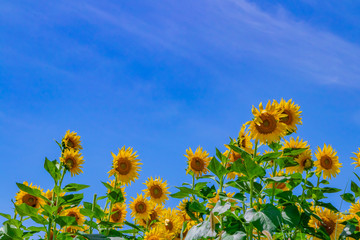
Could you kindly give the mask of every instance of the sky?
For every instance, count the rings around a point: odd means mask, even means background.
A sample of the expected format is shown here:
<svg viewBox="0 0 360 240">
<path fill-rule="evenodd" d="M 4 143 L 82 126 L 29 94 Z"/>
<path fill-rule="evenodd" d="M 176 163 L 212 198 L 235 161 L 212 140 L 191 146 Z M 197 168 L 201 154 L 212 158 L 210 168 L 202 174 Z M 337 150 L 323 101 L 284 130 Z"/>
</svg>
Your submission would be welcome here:
<svg viewBox="0 0 360 240">
<path fill-rule="evenodd" d="M 308 141 L 313 151 L 324 143 L 333 145 L 343 166 L 338 177 L 331 181 L 331 186 L 343 189 L 349 180 L 357 181 L 352 172 L 360 173 L 350 159 L 360 146 L 360 14 L 360 3 L 348 0 L 327 2 L 315 0 L 287 1 L 264 0 L 132 1 L 42 1 L 0 1 L 0 190 L 0 212 L 12 213 L 12 202 L 18 189 L 15 183 L 26 181 L 39 185 L 45 190 L 52 188 L 52 180 L 43 167 L 45 157 L 58 160 L 60 152 L 54 140 L 60 141 L 68 129 L 81 135 L 84 160 L 83 173 L 75 177 L 66 177 L 64 184 L 73 182 L 91 185 L 85 192 L 85 201 L 91 201 L 93 194 L 103 195 L 106 191 L 100 181 L 107 181 L 112 162 L 111 152 L 117 153 L 118 148 L 132 146 L 143 163 L 139 179 L 127 189 L 128 196 L 134 196 L 145 188 L 144 182 L 151 176 L 159 176 L 166 180 L 172 192 L 185 181 L 190 182 L 192 177 L 185 175 L 186 163 L 186 149 L 201 146 L 213 156 L 216 147 L 223 151 L 230 137 L 236 137 L 242 124 L 252 119 L 251 107 L 270 100 L 291 99 L 302 108 L 302 123 L 296 135 Z M 340 194 L 334 194 L 327 200 L 339 207 L 341 203 Z M 170 201 L 168 206 L 175 207 L 178 201 Z"/>
</svg>

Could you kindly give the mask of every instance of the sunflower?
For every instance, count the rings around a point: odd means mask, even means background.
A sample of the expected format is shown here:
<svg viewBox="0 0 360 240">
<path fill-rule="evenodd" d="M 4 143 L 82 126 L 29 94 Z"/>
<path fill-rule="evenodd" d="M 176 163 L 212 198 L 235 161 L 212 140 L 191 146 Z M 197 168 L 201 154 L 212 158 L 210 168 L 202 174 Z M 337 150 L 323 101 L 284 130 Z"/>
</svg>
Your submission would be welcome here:
<svg viewBox="0 0 360 240">
<path fill-rule="evenodd" d="M 167 187 L 167 185 L 166 180 L 164 183 L 163 181 L 160 177 L 153 179 L 152 177 L 147 179 L 149 180 L 145 182 L 147 183 L 143 183 L 147 186 L 147 189 L 143 190 L 145 193 L 145 197 L 150 197 L 151 201 L 152 201 L 157 204 L 164 204 L 166 200 L 168 200 L 169 199 L 167 195 L 171 193 L 168 191 L 169 187 Z"/>
<path fill-rule="evenodd" d="M 157 226 L 158 226 L 159 217 L 163 214 L 164 208 L 164 206 L 160 204 L 160 205 L 153 206 L 155 207 L 151 210 L 150 217 L 149 219 L 143 219 L 138 222 L 138 224 L 145 227 L 149 227 L 154 228 Z"/>
<path fill-rule="evenodd" d="M 120 203 L 115 203 L 112 207 L 110 219 L 109 221 L 113 223 L 117 223 L 121 225 L 124 223 L 127 212 L 126 208 L 126 204 L 122 203 L 118 202 Z"/>
<path fill-rule="evenodd" d="M 350 158 L 356 161 L 351 164 L 356 164 L 355 168 L 360 167 L 360 149 L 359 147 L 358 152 L 355 153 L 354 151 L 354 153 L 356 157 L 352 157 Z"/>
<path fill-rule="evenodd" d="M 299 137 L 296 138 L 296 141 L 292 136 L 289 141 L 285 140 L 282 149 L 283 151 L 286 148 L 291 148 L 298 149 L 305 148 L 309 148 L 309 146 L 307 142 L 308 141 L 303 141 L 303 139 L 302 138 L 299 142 Z"/>
<path fill-rule="evenodd" d="M 68 130 L 65 135 L 63 139 L 62 138 L 62 143 L 65 148 L 69 148 L 71 149 L 78 150 L 82 149 L 80 138 L 80 135 L 79 137 L 75 131 L 74 133 L 74 131 L 70 133 L 70 130 Z"/>
<path fill-rule="evenodd" d="M 340 172 L 340 168 L 342 164 L 338 162 L 338 156 L 336 156 L 336 152 L 330 145 L 326 146 L 324 143 L 324 149 L 323 147 L 322 151 L 320 147 L 318 147 L 318 151 L 315 154 L 317 161 L 313 162 L 316 167 L 315 173 L 320 174 L 323 172 L 324 179 L 334 177 Z"/>
<path fill-rule="evenodd" d="M 246 123 L 248 126 L 249 124 L 250 136 L 251 138 L 264 144 L 269 143 L 280 140 L 280 138 L 286 135 L 286 128 L 287 130 L 286 124 L 279 121 L 280 117 L 282 117 L 281 110 L 276 102 L 272 103 L 269 100 L 264 110 L 262 103 L 259 104 L 259 110 L 253 106 L 252 112 L 254 116 L 253 120 Z"/>
<path fill-rule="evenodd" d="M 20 190 L 16 195 L 15 197 L 16 201 L 15 203 L 16 205 L 20 205 L 24 203 L 31 207 L 40 209 L 41 206 L 45 204 L 45 202 L 42 198 L 35 196 L 32 195 L 24 191 Z M 31 182 L 30 186 L 26 181 L 22 183 L 27 186 L 33 188 L 31 189 L 36 189 L 40 190 L 42 195 L 44 195 L 44 194 L 43 190 L 39 187 L 35 186 L 33 186 Z"/>
<path fill-rule="evenodd" d="M 305 171 L 310 169 L 313 167 L 314 163 L 312 159 L 311 152 L 311 150 L 309 149 L 303 152 L 297 157 L 295 159 L 296 163 L 297 161 L 299 165 L 286 168 L 286 173 L 292 173 L 296 172 L 297 173 L 302 173 L 305 169 Z"/>
<path fill-rule="evenodd" d="M 81 166 L 84 162 L 83 158 L 78 150 L 73 149 L 69 148 L 71 149 L 65 149 L 65 150 L 60 158 L 60 161 L 65 165 L 66 169 L 70 171 L 72 177 L 81 173 L 83 173 L 83 172 L 81 168 L 83 167 Z"/>
<path fill-rule="evenodd" d="M 300 110 L 300 106 L 294 104 L 291 99 L 286 102 L 283 98 L 280 102 L 279 106 L 284 116 L 280 118 L 280 122 L 285 123 L 287 127 L 287 129 L 290 133 L 295 132 L 296 132 L 297 128 L 297 126 L 295 125 L 299 124 L 301 125 L 302 123 L 300 115 L 302 113 Z"/>
<path fill-rule="evenodd" d="M 183 155 L 188 159 L 188 164 L 189 166 L 186 172 L 187 175 L 191 170 L 195 175 L 197 177 L 202 176 L 202 174 L 206 174 L 209 170 L 208 171 L 207 167 L 211 159 L 207 156 L 209 155 L 205 150 L 204 152 L 200 146 L 196 149 L 195 153 L 194 154 L 190 147 L 189 150 L 186 150 L 187 155 Z"/>
<path fill-rule="evenodd" d="M 360 205 L 359 200 L 355 203 L 351 204 L 349 211 L 352 215 L 353 214 L 357 215 L 357 213 L 360 213 Z"/>
<path fill-rule="evenodd" d="M 120 181 L 124 184 L 127 185 L 131 183 L 131 181 L 136 181 L 134 180 L 139 178 L 137 177 L 139 176 L 138 172 L 141 168 L 138 166 L 142 164 L 139 162 L 138 155 L 136 155 L 136 152 L 133 152 L 133 149 L 129 147 L 126 150 L 124 145 L 119 151 L 118 155 L 111 153 L 113 157 L 113 168 L 107 173 L 111 174 L 108 176 L 116 175 L 118 181 Z"/>
<path fill-rule="evenodd" d="M 154 228 L 150 230 L 145 233 L 144 240 L 165 240 L 164 235 L 164 233 L 161 228 Z"/>
<path fill-rule="evenodd" d="M 116 187 L 116 189 L 120 189 L 124 199 L 124 203 L 126 201 L 126 197 L 125 186 L 121 186 L 121 183 L 118 183 Z M 110 182 L 107 182 L 108 184 L 114 188 L 115 188 L 115 180 L 111 180 Z M 108 193 L 110 193 L 110 191 L 108 188 Z"/>
<path fill-rule="evenodd" d="M 254 150 L 252 149 L 253 145 L 252 141 L 251 143 L 250 132 L 246 131 L 246 126 L 247 125 L 243 124 L 238 136 L 237 142 L 238 146 L 247 152 L 251 154 L 253 154 Z"/>
<path fill-rule="evenodd" d="M 181 233 L 180 232 L 182 228 L 182 221 L 180 217 L 180 214 L 178 214 L 178 210 L 177 210 L 169 208 L 167 209 L 165 209 L 162 216 L 160 216 L 160 223 L 162 227 L 164 232 L 169 236 L 168 239 L 171 239 L 179 233 Z"/>
<path fill-rule="evenodd" d="M 79 207 L 74 207 L 67 209 L 63 210 L 61 213 L 62 216 L 65 216 L 74 217 L 78 226 L 82 227 L 84 225 L 86 218 L 83 214 L 80 213 L 80 209 L 82 209 L 82 206 L 77 206 Z M 71 226 L 70 228 L 71 232 L 74 231 L 78 230 L 82 230 L 83 229 L 76 226 Z M 67 228 L 66 232 L 68 230 Z"/>
<path fill-rule="evenodd" d="M 316 207 L 315 212 L 315 214 L 319 216 L 321 220 L 321 221 L 312 216 L 311 217 L 309 222 L 309 226 L 314 228 L 317 229 L 321 227 L 323 227 L 328 235 L 331 239 L 332 240 L 338 239 L 338 238 L 342 232 L 344 227 L 345 226 L 341 224 L 342 220 L 342 216 L 341 213 L 336 213 L 328 209 L 327 208 L 323 209 L 320 207 Z M 314 239 L 318 240 L 319 238 L 314 237 Z"/>
<path fill-rule="evenodd" d="M 141 194 L 142 195 L 137 194 L 137 198 L 136 199 L 132 197 L 133 200 L 130 204 L 130 209 L 132 210 L 131 215 L 133 217 L 138 220 L 142 220 L 143 219 L 148 220 L 150 217 L 151 212 L 154 208 L 154 203 L 148 200 Z"/>
</svg>

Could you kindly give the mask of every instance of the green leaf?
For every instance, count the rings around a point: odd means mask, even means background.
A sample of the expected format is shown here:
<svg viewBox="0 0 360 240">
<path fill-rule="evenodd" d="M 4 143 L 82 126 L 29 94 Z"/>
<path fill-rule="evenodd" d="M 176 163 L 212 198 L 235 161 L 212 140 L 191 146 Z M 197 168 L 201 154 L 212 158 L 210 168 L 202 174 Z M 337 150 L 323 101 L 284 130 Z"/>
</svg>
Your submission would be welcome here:
<svg viewBox="0 0 360 240">
<path fill-rule="evenodd" d="M 121 189 L 115 189 L 113 190 L 109 193 L 107 194 L 109 198 L 112 203 L 124 202 L 124 199 Z"/>
<path fill-rule="evenodd" d="M 307 150 L 309 148 L 285 148 L 282 153 L 283 153 L 283 156 L 289 156 L 294 157 L 299 155 L 303 152 Z"/>
<path fill-rule="evenodd" d="M 35 216 L 31 216 L 31 218 L 34 222 L 44 225 L 48 224 L 48 220 L 47 220 L 43 217 L 41 215 L 37 215 Z"/>
<path fill-rule="evenodd" d="M 343 190 L 341 189 L 329 187 L 323 187 L 325 188 L 321 188 L 321 191 L 324 193 L 335 193 Z"/>
<path fill-rule="evenodd" d="M 287 182 L 290 178 L 291 180 L 291 177 L 281 176 L 278 176 L 274 177 L 266 178 L 266 182 L 281 182 L 279 183 L 283 182 Z"/>
<path fill-rule="evenodd" d="M 300 220 L 300 214 L 297 207 L 293 205 L 288 205 L 290 206 L 285 207 L 284 211 L 282 212 L 282 216 L 285 223 L 289 225 L 291 227 L 295 227 L 299 224 Z"/>
<path fill-rule="evenodd" d="M 337 208 L 335 207 L 330 203 L 325 203 L 320 201 L 316 201 L 316 205 L 319 206 L 326 208 L 335 212 L 339 212 Z"/>
<path fill-rule="evenodd" d="M 25 203 L 20 204 L 22 205 L 16 205 L 16 204 L 14 205 L 17 213 L 21 216 L 36 216 L 38 213 L 38 209 L 30 206 Z"/>
<path fill-rule="evenodd" d="M 12 218 L 11 215 L 2 213 L 0 213 L 0 217 L 1 216 L 9 220 Z"/>
<path fill-rule="evenodd" d="M 359 197 L 360 195 L 360 189 L 359 187 L 355 182 L 351 181 L 351 191 L 355 193 L 355 197 Z"/>
<path fill-rule="evenodd" d="M 195 212 L 203 213 L 207 213 L 206 208 L 205 206 L 197 201 L 194 201 L 190 202 L 190 203 L 188 207 L 190 211 Z"/>
<path fill-rule="evenodd" d="M 208 183 L 209 182 L 199 182 L 197 183 L 196 183 L 194 188 L 197 192 L 198 191 L 204 188 Z"/>
<path fill-rule="evenodd" d="M 237 146 L 233 145 L 229 144 L 231 145 L 226 145 L 228 146 L 232 149 L 230 150 L 234 150 L 233 151 L 241 154 L 241 158 L 244 159 L 251 159 L 252 157 L 253 156 Z"/>
<path fill-rule="evenodd" d="M 345 193 L 345 194 L 340 195 L 343 200 L 350 203 L 355 203 L 355 198 L 353 194 L 349 193 Z"/>
<path fill-rule="evenodd" d="M 22 231 L 20 229 L 12 227 L 10 224 L 5 223 L 3 227 L 2 228 L 3 233 L 7 236 L 11 238 L 9 239 L 16 240 L 22 240 Z"/>
<path fill-rule="evenodd" d="M 35 232 L 41 232 L 41 231 L 45 232 L 48 230 L 44 227 L 41 227 L 31 226 L 27 228 L 27 230 Z"/>
<path fill-rule="evenodd" d="M 83 198 L 83 194 L 82 193 L 80 194 L 71 194 L 60 197 L 59 198 L 59 206 L 65 205 L 78 206 L 81 202 Z"/>
<path fill-rule="evenodd" d="M 243 173 L 245 175 L 250 179 L 252 179 L 256 177 L 262 177 L 266 175 L 266 172 L 264 168 L 263 168 L 252 160 L 250 159 L 245 159 L 244 161 L 240 159 L 233 163 L 231 167 L 232 171 L 239 173 Z"/>
<path fill-rule="evenodd" d="M 283 158 L 279 158 L 276 160 L 277 164 L 280 166 L 280 170 L 281 169 L 288 167 L 297 166 L 300 164 L 298 162 L 294 161 L 295 160 L 291 157 L 281 157 Z"/>
<path fill-rule="evenodd" d="M 196 196 L 199 192 L 189 188 L 185 187 L 175 187 L 177 188 L 181 191 L 178 192 L 173 194 L 170 194 L 171 197 L 176 198 L 185 198 L 192 194 L 196 194 Z"/>
<path fill-rule="evenodd" d="M 281 156 L 283 154 L 280 152 L 275 152 L 271 153 L 268 153 L 263 155 L 259 157 L 258 161 L 261 162 L 266 162 L 277 159 L 277 158 Z"/>
<path fill-rule="evenodd" d="M 35 197 L 38 197 L 43 199 L 47 202 L 49 202 L 49 200 L 45 197 L 43 196 L 41 191 L 39 189 L 30 187 L 25 185 L 25 184 L 20 183 L 16 183 L 16 184 L 19 188 L 21 190 Z"/>
<path fill-rule="evenodd" d="M 347 223 L 342 232 L 340 235 L 340 238 L 338 239 L 345 239 L 345 237 L 347 237 L 353 234 L 356 230 L 356 226 L 352 224 L 348 223 Z M 344 238 L 341 238 L 342 237 Z"/>
<path fill-rule="evenodd" d="M 216 237 L 216 233 L 211 227 L 211 225 L 209 221 L 203 221 L 190 229 L 187 234 L 185 240 L 195 240 L 205 238 L 211 238 Z"/>
<path fill-rule="evenodd" d="M 69 183 L 71 184 L 66 185 L 63 190 L 65 192 L 74 192 L 82 190 L 87 188 L 91 186 L 87 185 L 73 183 Z"/>
<path fill-rule="evenodd" d="M 51 161 L 47 159 L 49 158 L 45 158 L 44 167 L 46 171 L 50 174 L 53 179 L 55 183 L 59 180 L 61 176 L 60 171 L 56 166 L 57 166 L 57 161 L 55 160 Z"/>
<path fill-rule="evenodd" d="M 86 239 L 91 240 L 105 240 L 110 239 L 105 236 L 101 234 L 83 234 L 82 236 L 86 237 Z"/>
<path fill-rule="evenodd" d="M 272 143 L 268 145 L 274 152 L 276 152 L 282 148 L 282 144 L 279 142 L 272 142 Z"/>
<path fill-rule="evenodd" d="M 220 159 L 222 163 L 224 163 L 228 162 L 228 158 L 225 156 L 216 148 L 216 156 Z"/>
<path fill-rule="evenodd" d="M 274 206 L 271 204 L 266 204 L 263 210 L 257 212 L 255 209 L 251 208 L 246 211 L 244 216 L 245 220 L 249 223 L 251 223 L 260 231 L 266 230 L 270 232 L 271 233 L 275 231 L 280 225 L 281 218 L 281 214 L 279 210 Z"/>
<path fill-rule="evenodd" d="M 55 221 L 56 223 L 60 225 L 61 228 L 67 226 L 76 226 L 77 224 L 76 219 L 75 217 L 67 216 L 58 216 Z"/>
<path fill-rule="evenodd" d="M 220 179 L 229 171 L 214 157 L 213 157 L 208 166 L 208 169 L 213 173 Z"/>
</svg>

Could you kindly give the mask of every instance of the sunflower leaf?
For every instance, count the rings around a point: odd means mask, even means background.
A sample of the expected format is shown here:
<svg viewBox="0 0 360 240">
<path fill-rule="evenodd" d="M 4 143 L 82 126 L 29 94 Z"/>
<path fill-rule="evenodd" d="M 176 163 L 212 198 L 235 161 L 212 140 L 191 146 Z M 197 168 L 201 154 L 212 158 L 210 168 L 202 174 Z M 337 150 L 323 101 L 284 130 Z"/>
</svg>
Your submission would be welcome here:
<svg viewBox="0 0 360 240">
<path fill-rule="evenodd" d="M 25 203 L 20 204 L 22 205 L 16 205 L 16 204 L 14 205 L 17 213 L 21 216 L 36 216 L 38 212 L 38 209 L 30 206 Z"/>
<path fill-rule="evenodd" d="M 229 233 L 225 232 L 221 235 L 222 236 L 215 239 L 217 240 L 246 240 L 247 238 L 247 237 L 246 233 L 241 231 L 238 231 L 233 234 L 229 234 Z"/>
<path fill-rule="evenodd" d="M 315 205 L 316 204 L 318 206 L 320 206 L 326 208 L 335 212 L 339 212 L 339 210 L 330 203 L 325 203 L 320 201 L 316 201 Z"/>
<path fill-rule="evenodd" d="M 30 187 L 24 184 L 20 183 L 16 183 L 16 184 L 19 188 L 21 190 L 35 197 L 38 197 L 43 199 L 47 202 L 49 202 L 49 200 L 45 197 L 43 196 L 41 191 L 39 189 Z"/>
<path fill-rule="evenodd" d="M 220 179 L 229 171 L 214 157 L 213 157 L 208 166 L 208 169 L 212 172 Z"/>
<path fill-rule="evenodd" d="M 248 177 L 250 179 L 252 179 L 256 177 L 263 177 L 267 174 L 266 173 L 265 169 L 260 166 L 253 161 L 254 160 L 249 159 L 241 160 L 243 159 L 238 159 L 232 164 L 231 169 L 233 171 L 238 173 L 242 173 Z"/>
<path fill-rule="evenodd" d="M 355 182 L 351 181 L 351 191 L 355 193 L 355 197 L 359 197 L 360 195 L 360 188 Z"/>
<path fill-rule="evenodd" d="M 11 215 L 2 213 L 0 213 L 0 217 L 1 216 L 9 220 L 11 219 Z"/>
<path fill-rule="evenodd" d="M 252 224 L 260 231 L 266 230 L 270 232 L 274 232 L 280 225 L 281 215 L 280 211 L 274 206 L 271 204 L 266 204 L 264 208 L 264 209 L 259 212 L 252 208 L 247 210 L 245 213 L 244 217 L 247 222 Z"/>
<path fill-rule="evenodd" d="M 82 193 L 80 194 L 71 194 L 59 197 L 59 206 L 64 205 L 78 206 L 81 202 L 83 198 L 83 194 Z"/>
<path fill-rule="evenodd" d="M 300 154 L 308 149 L 309 148 L 286 148 L 282 151 L 283 155 L 284 156 L 288 156 L 292 157 L 300 155 Z"/>
<path fill-rule="evenodd" d="M 345 193 L 345 194 L 340 195 L 343 200 L 350 203 L 355 203 L 355 198 L 353 194 L 349 193 Z"/>
<path fill-rule="evenodd" d="M 65 192 L 74 192 L 82 190 L 87 188 L 91 186 L 87 185 L 73 183 L 69 183 L 71 184 L 66 185 L 63 190 Z"/>
<path fill-rule="evenodd" d="M 67 226 L 75 226 L 77 225 L 76 218 L 71 216 L 58 216 L 55 220 L 56 223 L 60 225 L 61 228 Z"/>
<path fill-rule="evenodd" d="M 282 211 L 282 215 L 284 222 L 290 226 L 291 227 L 295 227 L 299 224 L 300 220 L 300 214 L 297 207 L 293 205 L 289 205 Z"/>
<path fill-rule="evenodd" d="M 49 158 L 45 158 L 44 167 L 45 170 L 50 174 L 53 179 L 55 183 L 57 183 L 61 176 L 59 169 L 56 166 L 57 161 L 55 160 L 51 161 L 47 159 Z"/>
<path fill-rule="evenodd" d="M 121 189 L 115 189 L 113 190 L 109 193 L 107 194 L 109 198 L 112 203 L 124 202 L 124 199 Z"/>
</svg>

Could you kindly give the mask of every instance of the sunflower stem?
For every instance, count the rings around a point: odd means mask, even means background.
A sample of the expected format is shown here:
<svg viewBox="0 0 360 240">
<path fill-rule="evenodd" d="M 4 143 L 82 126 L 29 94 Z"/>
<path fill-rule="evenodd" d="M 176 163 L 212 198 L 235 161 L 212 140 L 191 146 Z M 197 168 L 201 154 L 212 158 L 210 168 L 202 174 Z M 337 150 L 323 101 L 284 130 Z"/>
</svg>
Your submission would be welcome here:
<svg viewBox="0 0 360 240">
<path fill-rule="evenodd" d="M 253 192 L 254 180 L 255 179 L 251 178 L 250 183 L 250 208 L 253 208 Z M 250 240 L 253 240 L 253 226 L 251 222 L 250 225 Z"/>
<path fill-rule="evenodd" d="M 193 172 L 192 177 L 192 190 L 194 190 L 195 186 L 195 175 Z M 195 197 L 193 193 L 192 194 L 193 199 L 195 199 Z"/>
<path fill-rule="evenodd" d="M 97 194 L 94 194 L 92 207 L 92 211 L 93 213 L 95 208 L 96 202 Z M 90 234 L 92 234 L 93 230 L 92 226 L 90 226 Z M 93 215 L 90 220 L 91 223 L 93 220 Z"/>
<path fill-rule="evenodd" d="M 272 205 L 274 201 L 275 189 L 276 183 L 274 182 L 273 181 L 272 190 L 271 203 Z M 275 160 L 274 163 L 273 177 L 275 177 L 277 172 L 276 173 L 277 169 L 277 164 Z"/>
</svg>

